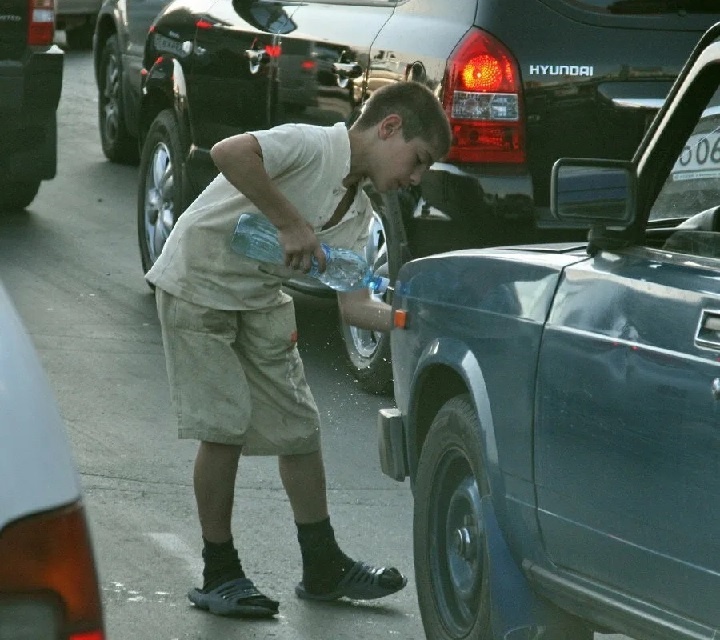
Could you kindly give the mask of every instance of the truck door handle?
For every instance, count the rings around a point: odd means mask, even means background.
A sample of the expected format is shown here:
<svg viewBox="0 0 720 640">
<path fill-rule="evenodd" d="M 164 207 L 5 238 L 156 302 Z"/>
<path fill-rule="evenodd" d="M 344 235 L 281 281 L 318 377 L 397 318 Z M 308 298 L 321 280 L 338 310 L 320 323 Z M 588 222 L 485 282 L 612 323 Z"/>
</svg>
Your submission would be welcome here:
<svg viewBox="0 0 720 640">
<path fill-rule="evenodd" d="M 695 345 L 702 348 L 708 348 L 716 350 L 720 350 L 720 311 L 716 310 L 711 310 L 703 309 L 695 336 Z"/>
</svg>

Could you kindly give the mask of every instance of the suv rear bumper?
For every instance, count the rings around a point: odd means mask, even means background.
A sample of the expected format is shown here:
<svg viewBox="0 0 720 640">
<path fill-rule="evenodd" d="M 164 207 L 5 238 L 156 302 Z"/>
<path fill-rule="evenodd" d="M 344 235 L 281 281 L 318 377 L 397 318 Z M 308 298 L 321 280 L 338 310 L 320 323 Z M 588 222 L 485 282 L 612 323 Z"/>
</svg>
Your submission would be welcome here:
<svg viewBox="0 0 720 640">
<path fill-rule="evenodd" d="M 54 45 L 44 52 L 33 52 L 20 61 L 6 61 L 0 68 L 0 174 L 5 180 L 30 181 L 54 178 L 57 163 L 56 140 L 56 112 L 61 94 L 63 71 L 63 51 Z"/>
</svg>

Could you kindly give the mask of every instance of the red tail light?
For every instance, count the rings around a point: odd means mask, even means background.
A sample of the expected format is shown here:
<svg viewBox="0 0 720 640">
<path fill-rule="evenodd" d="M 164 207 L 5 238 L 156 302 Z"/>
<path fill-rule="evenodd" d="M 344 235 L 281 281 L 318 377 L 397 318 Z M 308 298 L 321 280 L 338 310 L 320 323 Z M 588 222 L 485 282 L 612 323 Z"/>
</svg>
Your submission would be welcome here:
<svg viewBox="0 0 720 640">
<path fill-rule="evenodd" d="M 101 602 L 93 554 L 82 505 L 75 504 L 52 512 L 28 517 L 11 524 L 0 533 L 0 637 L 14 637 L 13 630 L 33 631 L 31 637 L 51 637 L 66 640 L 104 640 Z"/>
<path fill-rule="evenodd" d="M 38 46 L 51 45 L 54 39 L 55 11 L 55 4 L 54 0 L 28 0 L 28 45 L 33 46 Z"/>
<path fill-rule="evenodd" d="M 492 163 L 525 163 L 525 134 L 522 119 L 521 87 L 519 69 L 512 55 L 507 48 L 489 34 L 474 28 L 459 43 L 449 58 L 446 69 L 443 103 L 451 123 L 453 134 L 453 143 L 447 159 L 455 162 Z"/>
</svg>

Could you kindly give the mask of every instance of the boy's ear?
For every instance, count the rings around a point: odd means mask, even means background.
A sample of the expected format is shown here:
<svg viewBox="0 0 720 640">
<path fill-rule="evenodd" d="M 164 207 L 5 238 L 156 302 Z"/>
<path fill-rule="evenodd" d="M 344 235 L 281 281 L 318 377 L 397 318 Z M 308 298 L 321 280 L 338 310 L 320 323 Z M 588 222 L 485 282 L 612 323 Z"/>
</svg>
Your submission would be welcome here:
<svg viewBox="0 0 720 640">
<path fill-rule="evenodd" d="M 402 127 L 402 117 L 397 114 L 390 114 L 381 121 L 379 125 L 379 135 L 382 140 L 386 139 L 398 132 L 399 132 Z"/>
</svg>

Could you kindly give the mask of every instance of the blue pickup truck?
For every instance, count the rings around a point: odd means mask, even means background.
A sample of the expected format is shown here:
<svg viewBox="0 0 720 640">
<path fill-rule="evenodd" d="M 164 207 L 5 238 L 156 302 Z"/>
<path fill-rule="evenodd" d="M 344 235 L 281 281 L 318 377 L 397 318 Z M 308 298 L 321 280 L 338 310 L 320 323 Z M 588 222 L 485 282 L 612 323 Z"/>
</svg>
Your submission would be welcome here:
<svg viewBox="0 0 720 640">
<path fill-rule="evenodd" d="M 414 556 L 419 605 L 428 639 L 592 638 L 593 632 L 620 633 L 640 640 L 717 638 L 720 630 L 720 190 L 720 23 L 700 39 L 631 161 L 562 158 L 553 166 L 550 204 L 557 222 L 588 227 L 588 242 L 460 250 L 417 259 L 402 265 L 396 282 L 391 340 L 396 407 L 379 412 L 380 459 L 383 472 L 397 480 L 410 479 L 414 497 Z"/>
</svg>

